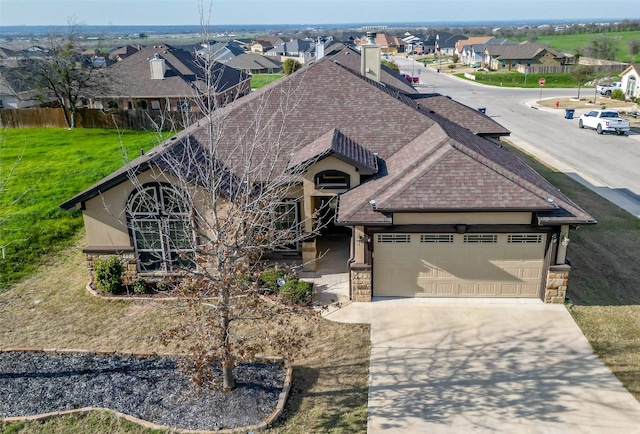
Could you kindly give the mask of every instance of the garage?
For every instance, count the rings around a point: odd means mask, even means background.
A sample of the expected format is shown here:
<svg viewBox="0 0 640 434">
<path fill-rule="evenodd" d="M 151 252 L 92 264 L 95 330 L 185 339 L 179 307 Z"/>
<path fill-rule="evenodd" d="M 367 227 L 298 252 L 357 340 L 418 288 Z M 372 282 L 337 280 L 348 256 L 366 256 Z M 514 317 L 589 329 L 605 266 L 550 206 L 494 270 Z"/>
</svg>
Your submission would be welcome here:
<svg viewBox="0 0 640 434">
<path fill-rule="evenodd" d="M 539 296 L 543 271 L 546 234 L 479 234 L 379 233 L 374 235 L 373 268 L 373 296 L 425 297 L 509 297 L 534 298 Z"/>
</svg>

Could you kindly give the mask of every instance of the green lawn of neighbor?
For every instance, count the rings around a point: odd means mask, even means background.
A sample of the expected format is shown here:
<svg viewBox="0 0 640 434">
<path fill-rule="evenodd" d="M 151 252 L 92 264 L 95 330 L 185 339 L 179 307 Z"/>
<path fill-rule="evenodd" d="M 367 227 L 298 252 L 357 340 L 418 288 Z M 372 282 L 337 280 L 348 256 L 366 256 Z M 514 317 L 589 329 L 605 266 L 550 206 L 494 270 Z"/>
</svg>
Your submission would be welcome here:
<svg viewBox="0 0 640 434">
<path fill-rule="evenodd" d="M 35 270 L 45 256 L 54 252 L 67 245 L 82 226 L 82 219 L 79 212 L 67 212 L 60 209 L 60 204 L 123 165 L 126 160 L 124 150 L 131 160 L 140 154 L 141 149 L 147 150 L 159 143 L 160 135 L 148 132 L 121 131 L 96 129 L 35 128 L 31 129 L 6 129 L 0 133 L 0 248 L 5 246 L 5 257 L 0 256 L 0 292 L 4 291 L 13 283 Z"/>
<path fill-rule="evenodd" d="M 640 56 L 632 57 L 629 52 L 628 47 L 628 41 L 635 39 L 640 40 L 640 31 L 630 31 L 628 32 L 618 32 L 587 34 L 578 34 L 566 35 L 560 34 L 549 36 L 542 36 L 538 38 L 537 42 L 547 45 L 556 50 L 566 53 L 573 54 L 576 49 L 590 46 L 592 40 L 605 37 L 613 40 L 616 47 L 616 53 L 615 60 L 623 62 L 634 63 L 640 62 Z"/>
<path fill-rule="evenodd" d="M 251 85 L 252 89 L 257 89 L 262 87 L 285 76 L 283 74 L 252 74 Z"/>
</svg>

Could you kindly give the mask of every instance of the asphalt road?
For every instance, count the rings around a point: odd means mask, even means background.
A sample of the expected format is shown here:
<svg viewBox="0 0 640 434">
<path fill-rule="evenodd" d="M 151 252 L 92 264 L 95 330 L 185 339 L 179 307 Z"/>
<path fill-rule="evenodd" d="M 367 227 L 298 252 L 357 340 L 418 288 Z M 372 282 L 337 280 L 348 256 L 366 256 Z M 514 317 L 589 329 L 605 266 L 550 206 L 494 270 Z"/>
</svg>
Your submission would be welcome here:
<svg viewBox="0 0 640 434">
<path fill-rule="evenodd" d="M 420 77 L 419 91 L 426 93 L 436 92 L 451 97 L 455 100 L 474 108 L 486 107 L 486 113 L 511 131 L 510 140 L 519 147 L 565 173 L 634 215 L 640 218 L 640 134 L 630 133 L 627 137 L 608 134 L 598 135 L 594 130 L 579 130 L 577 117 L 587 110 L 577 110 L 572 120 L 564 119 L 564 110 L 555 110 L 537 106 L 536 100 L 577 95 L 577 89 L 518 89 L 487 86 L 454 77 L 449 74 L 439 73 L 405 57 L 393 57 L 401 70 Z M 590 96 L 592 89 L 585 91 Z"/>
</svg>

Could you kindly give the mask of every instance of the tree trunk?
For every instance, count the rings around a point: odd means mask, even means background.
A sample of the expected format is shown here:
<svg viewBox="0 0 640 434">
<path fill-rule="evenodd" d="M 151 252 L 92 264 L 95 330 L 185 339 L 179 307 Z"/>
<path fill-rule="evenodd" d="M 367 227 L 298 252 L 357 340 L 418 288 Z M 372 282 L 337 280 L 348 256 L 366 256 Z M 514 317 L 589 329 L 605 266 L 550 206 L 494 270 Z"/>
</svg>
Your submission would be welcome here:
<svg viewBox="0 0 640 434">
<path fill-rule="evenodd" d="M 71 129 L 72 127 L 72 123 L 70 118 L 69 113 L 67 110 L 67 107 L 64 105 L 62 105 L 62 107 L 64 118 L 68 128 Z"/>
<path fill-rule="evenodd" d="M 233 374 L 233 363 L 230 361 L 224 361 L 222 365 L 222 369 L 223 385 L 224 390 L 232 390 L 235 386 L 235 380 Z"/>
<path fill-rule="evenodd" d="M 229 312 L 228 308 L 230 295 L 229 289 L 225 287 L 221 292 L 220 302 L 221 316 L 221 325 L 223 332 L 223 354 L 221 363 L 222 367 L 223 386 L 224 390 L 232 390 L 235 386 L 235 382 L 232 371 L 233 365 L 232 355 L 229 346 L 229 339 L 230 327 Z"/>
</svg>

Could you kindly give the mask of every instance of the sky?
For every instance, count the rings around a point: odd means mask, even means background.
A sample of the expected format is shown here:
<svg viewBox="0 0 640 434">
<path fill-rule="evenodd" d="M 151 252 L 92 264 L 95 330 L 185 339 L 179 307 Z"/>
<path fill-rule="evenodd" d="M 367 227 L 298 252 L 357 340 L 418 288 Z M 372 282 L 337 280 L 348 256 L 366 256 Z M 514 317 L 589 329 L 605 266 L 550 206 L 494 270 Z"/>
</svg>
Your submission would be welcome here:
<svg viewBox="0 0 640 434">
<path fill-rule="evenodd" d="M 263 24 L 296 24 L 399 23 L 485 21 L 570 20 L 591 19 L 607 20 L 619 18 L 640 19 L 640 0 L 338 0 L 164 0 L 0 0 L 0 26 L 31 25 L 67 25 L 70 20 L 83 25 L 200 25 L 201 6 L 210 25 Z"/>
</svg>

